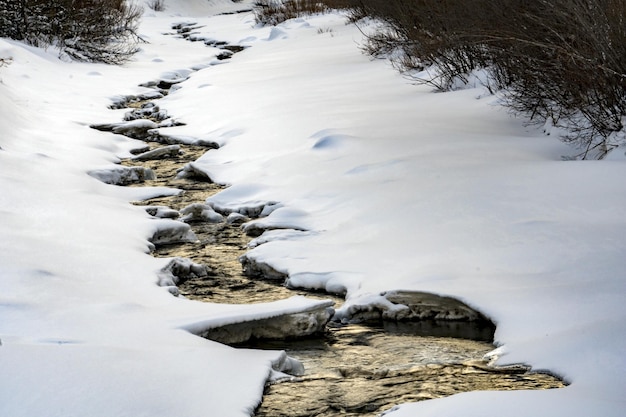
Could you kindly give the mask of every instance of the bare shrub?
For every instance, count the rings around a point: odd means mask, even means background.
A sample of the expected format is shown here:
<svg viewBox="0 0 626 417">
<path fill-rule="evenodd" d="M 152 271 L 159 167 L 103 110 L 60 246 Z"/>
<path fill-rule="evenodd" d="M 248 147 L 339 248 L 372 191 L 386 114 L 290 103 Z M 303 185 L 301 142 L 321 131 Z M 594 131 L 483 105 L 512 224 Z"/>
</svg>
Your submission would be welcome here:
<svg viewBox="0 0 626 417">
<path fill-rule="evenodd" d="M 446 90 L 460 79 L 465 79 L 472 70 L 483 68 L 489 70 L 489 88 L 504 91 L 507 104 L 513 111 L 528 114 L 531 120 L 549 122 L 570 132 L 563 139 L 581 146 L 581 158 L 595 157 L 601 158 L 619 143 L 613 141 L 616 132 L 623 131 L 626 117 L 626 3 L 622 0 L 540 0 L 531 2 L 518 0 L 460 2 L 452 0 L 402 0 L 390 2 L 381 0 L 354 0 L 352 19 L 357 20 L 366 16 L 374 17 L 385 23 L 385 28 L 371 35 L 365 49 L 369 54 L 392 56 L 395 64 L 404 71 L 422 70 L 431 66 L 435 68 L 427 78 L 415 78 L 416 82 L 431 84 L 441 90 Z"/>
<path fill-rule="evenodd" d="M 65 54 L 75 59 L 119 64 L 130 58 L 137 51 L 137 44 L 140 40 L 136 32 L 142 10 L 138 6 L 129 5 L 123 0 L 0 0 L 0 36 L 5 36 L 24 41 L 37 46 L 55 45 Z"/>
<path fill-rule="evenodd" d="M 324 13 L 331 9 L 345 8 L 349 3 L 347 0 L 270 0 L 260 0 L 255 3 L 255 18 L 257 23 L 268 25 L 277 25 L 287 20 L 313 14 Z"/>
</svg>

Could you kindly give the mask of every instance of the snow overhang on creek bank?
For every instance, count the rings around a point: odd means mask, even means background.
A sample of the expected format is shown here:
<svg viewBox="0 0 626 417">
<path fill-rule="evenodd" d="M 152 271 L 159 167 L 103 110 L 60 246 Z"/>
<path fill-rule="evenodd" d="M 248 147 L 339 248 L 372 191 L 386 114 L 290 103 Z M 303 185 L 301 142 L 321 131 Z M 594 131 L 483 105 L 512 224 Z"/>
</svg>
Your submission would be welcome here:
<svg viewBox="0 0 626 417">
<path fill-rule="evenodd" d="M 156 260 L 145 254 L 156 227 L 143 208 L 129 206 L 128 201 L 176 192 L 168 189 L 120 189 L 91 178 L 86 172 L 109 167 L 138 144 L 125 136 L 92 130 L 89 124 L 123 120 L 125 109 L 110 109 L 112 95 L 140 97 L 150 89 L 138 85 L 180 68 L 201 68 L 160 101 L 186 126 L 160 128 L 163 142 L 206 143 L 212 150 L 194 164 L 220 184 L 232 184 L 240 202 L 278 202 L 298 213 L 298 230 L 278 230 L 273 223 L 256 241 L 264 262 L 294 278 L 299 274 L 316 274 L 302 286 L 316 284 L 349 294 L 348 304 L 358 305 L 372 295 L 399 288 L 454 296 L 496 320 L 499 363 L 525 363 L 563 375 L 571 384 L 565 389 L 534 392 L 477 392 L 397 407 L 390 416 L 480 416 L 622 417 L 626 408 L 624 397 L 626 315 L 624 296 L 626 195 L 624 158 L 590 162 L 560 160 L 573 151 L 505 114 L 480 88 L 441 94 L 410 85 L 382 60 L 371 61 L 357 50 L 363 36 L 339 14 L 292 20 L 276 28 L 255 26 L 252 14 L 213 16 L 252 5 L 252 1 L 193 0 L 167 3 L 165 12 L 147 10 L 140 31 L 146 41 L 132 61 L 122 67 L 59 61 L 53 48 L 43 50 L 0 39 L 0 115 L 0 370 L 0 415 L 15 417 L 206 416 L 249 417 L 260 400 L 264 383 L 281 353 L 234 349 L 190 334 L 223 325 L 301 311 L 312 305 L 300 299 L 277 305 L 229 306 L 196 303 L 173 296 L 156 282 L 166 260 Z M 224 64 L 207 67 L 223 51 L 201 42 L 184 41 L 171 28 L 174 23 L 198 21 L 198 36 L 249 46 Z M 137 132 L 140 137 L 151 127 L 144 124 Z"/>
<path fill-rule="evenodd" d="M 333 306 L 334 302 L 330 300 L 322 301 L 308 299 L 304 297 L 296 296 L 289 299 L 279 301 L 272 303 L 250 307 L 250 314 L 232 314 L 222 317 L 213 317 L 180 326 L 182 328 L 207 339 L 229 344 L 235 344 L 245 342 L 251 339 L 284 339 L 311 336 L 323 332 L 327 323 L 334 313 Z"/>
</svg>

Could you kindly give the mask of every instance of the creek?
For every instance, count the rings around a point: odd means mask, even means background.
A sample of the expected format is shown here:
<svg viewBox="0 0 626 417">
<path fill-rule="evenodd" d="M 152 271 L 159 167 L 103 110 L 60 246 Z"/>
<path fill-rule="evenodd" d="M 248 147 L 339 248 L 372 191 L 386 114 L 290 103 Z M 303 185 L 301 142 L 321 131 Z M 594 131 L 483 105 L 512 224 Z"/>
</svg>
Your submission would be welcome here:
<svg viewBox="0 0 626 417">
<path fill-rule="evenodd" d="M 487 320 L 417 320 L 402 322 L 373 319 L 358 323 L 329 322 L 323 331 L 304 338 L 252 339 L 234 346 L 248 348 L 282 350 L 303 364 L 305 371 L 268 380 L 262 404 L 256 411 L 256 416 L 278 417 L 333 416 L 373 416 L 400 403 L 430 399 L 475 390 L 549 389 L 563 387 L 565 382 L 549 374 L 534 372 L 526 366 L 494 367 L 483 358 L 494 349 L 493 341 L 494 325 Z M 204 153 L 216 148 L 215 144 L 198 142 L 172 144 L 175 138 L 159 135 L 158 125 L 169 120 L 158 106 L 158 99 L 168 93 L 169 88 L 182 79 L 174 82 L 161 80 L 144 84 L 153 88 L 156 94 L 127 97 L 117 102 L 114 108 L 129 108 L 125 121 L 118 124 L 92 125 L 97 129 L 125 135 L 146 141 L 146 146 L 137 150 L 135 157 L 122 161 L 121 166 L 145 173 L 137 178 L 119 185 L 138 186 L 164 186 L 181 189 L 181 194 L 135 202 L 157 217 L 179 218 L 191 206 L 203 207 L 206 199 L 225 188 L 198 172 L 189 171 L 189 166 Z M 241 217 L 231 221 L 219 214 L 211 218 L 192 216 L 185 220 L 197 238 L 190 241 L 168 241 L 154 244 L 153 256 L 170 258 L 177 257 L 188 259 L 206 268 L 207 274 L 189 274 L 177 284 L 177 293 L 187 298 L 214 303 L 248 304 L 275 301 L 296 295 L 333 300 L 337 308 L 344 300 L 339 296 L 287 288 L 279 279 L 268 280 L 245 272 L 239 259 L 246 253 L 251 238 L 243 232 L 241 224 L 251 218 Z M 240 49 L 223 45 L 229 57 Z M 143 128 L 137 120 L 147 122 Z"/>
</svg>

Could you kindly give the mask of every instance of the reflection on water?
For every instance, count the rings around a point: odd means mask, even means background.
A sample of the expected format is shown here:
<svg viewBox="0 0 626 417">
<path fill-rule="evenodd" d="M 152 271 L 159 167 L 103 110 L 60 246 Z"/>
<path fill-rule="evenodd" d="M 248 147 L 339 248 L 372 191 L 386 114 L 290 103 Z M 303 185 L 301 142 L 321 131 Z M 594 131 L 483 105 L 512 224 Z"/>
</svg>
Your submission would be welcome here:
<svg viewBox="0 0 626 417">
<path fill-rule="evenodd" d="M 492 342 L 495 330 L 495 326 L 491 322 L 483 321 L 469 321 L 429 320 L 423 320 L 414 322 L 399 322 L 385 321 L 381 323 L 384 331 L 391 334 L 421 336 L 430 336 L 444 338 L 456 338 L 488 342 Z"/>
</svg>

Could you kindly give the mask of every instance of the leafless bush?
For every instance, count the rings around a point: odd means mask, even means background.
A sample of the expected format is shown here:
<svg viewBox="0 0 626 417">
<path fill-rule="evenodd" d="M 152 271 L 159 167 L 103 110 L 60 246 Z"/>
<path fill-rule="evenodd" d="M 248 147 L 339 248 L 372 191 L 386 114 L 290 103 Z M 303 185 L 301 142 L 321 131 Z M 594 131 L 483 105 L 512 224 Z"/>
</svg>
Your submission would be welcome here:
<svg viewBox="0 0 626 417">
<path fill-rule="evenodd" d="M 384 29 L 371 36 L 365 50 L 374 55 L 391 55 L 399 68 L 405 71 L 420 70 L 432 66 L 436 69 L 428 78 L 416 78 L 417 82 L 429 83 L 444 91 L 473 70 L 483 68 L 490 72 L 489 87 L 503 90 L 509 106 L 515 111 L 528 114 L 533 121 L 547 121 L 570 132 L 564 139 L 582 147 L 581 157 L 602 157 L 618 143 L 612 142 L 615 133 L 623 130 L 626 117 L 626 3 L 622 0 L 504 0 L 497 2 L 486 0 L 463 2 L 452 0 L 400 0 L 391 2 L 382 0 L 355 0 L 353 4 L 353 21 L 366 16 L 374 17 L 385 23 Z"/>
<path fill-rule="evenodd" d="M 63 52 L 74 59 L 118 64 L 128 60 L 137 49 L 137 44 L 140 40 L 136 33 L 137 26 L 142 12 L 140 8 L 128 4 L 123 0 L 0 0 L 0 36 L 6 36 L 40 46 L 55 45 Z"/>
<path fill-rule="evenodd" d="M 159 11 L 164 11 L 165 9 L 165 5 L 164 0 L 152 0 L 148 3 L 148 7 L 153 10 L 158 12 Z"/>
<path fill-rule="evenodd" d="M 322 13 L 334 8 L 343 8 L 348 4 L 348 0 L 260 0 L 255 3 L 255 17 L 257 23 L 268 25 L 276 25 L 287 20 L 308 15 Z"/>
</svg>

